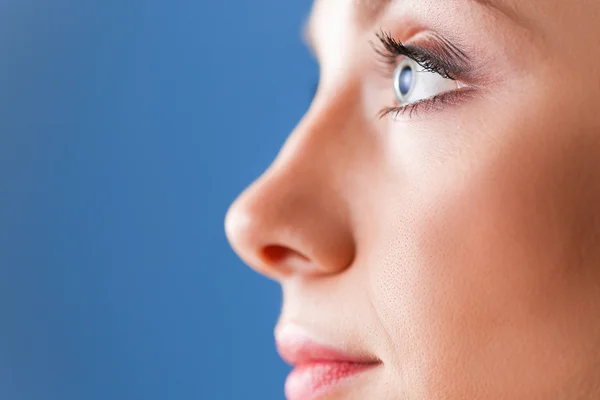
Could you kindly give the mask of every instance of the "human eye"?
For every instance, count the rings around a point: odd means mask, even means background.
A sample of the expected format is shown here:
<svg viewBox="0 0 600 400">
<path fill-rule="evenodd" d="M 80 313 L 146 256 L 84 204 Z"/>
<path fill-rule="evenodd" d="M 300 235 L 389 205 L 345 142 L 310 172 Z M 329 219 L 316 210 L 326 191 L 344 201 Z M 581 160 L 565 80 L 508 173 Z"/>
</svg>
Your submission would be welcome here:
<svg viewBox="0 0 600 400">
<path fill-rule="evenodd" d="M 445 105 L 451 104 L 473 91 L 476 88 L 460 78 L 467 75 L 469 71 L 468 57 L 460 50 L 438 36 L 430 35 L 423 45 L 404 45 L 385 32 L 377 34 L 380 44 L 375 50 L 381 56 L 384 62 L 392 71 L 392 83 L 396 101 L 394 105 L 383 108 L 380 112 L 381 117 L 389 115 L 399 116 L 406 113 L 410 116 L 421 111 L 439 110 Z"/>
</svg>

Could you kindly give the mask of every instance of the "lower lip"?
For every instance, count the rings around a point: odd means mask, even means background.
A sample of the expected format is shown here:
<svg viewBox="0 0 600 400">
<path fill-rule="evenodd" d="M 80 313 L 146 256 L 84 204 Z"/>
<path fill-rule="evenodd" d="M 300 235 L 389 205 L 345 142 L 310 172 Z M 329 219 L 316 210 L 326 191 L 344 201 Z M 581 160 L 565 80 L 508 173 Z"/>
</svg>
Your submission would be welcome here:
<svg viewBox="0 0 600 400">
<path fill-rule="evenodd" d="M 287 400 L 316 400 L 333 392 L 340 388 L 343 384 L 348 382 L 351 378 L 376 366 L 377 364 L 354 363 L 350 362 L 317 361 L 299 365 L 295 367 L 288 377 L 285 384 L 285 392 Z"/>
</svg>

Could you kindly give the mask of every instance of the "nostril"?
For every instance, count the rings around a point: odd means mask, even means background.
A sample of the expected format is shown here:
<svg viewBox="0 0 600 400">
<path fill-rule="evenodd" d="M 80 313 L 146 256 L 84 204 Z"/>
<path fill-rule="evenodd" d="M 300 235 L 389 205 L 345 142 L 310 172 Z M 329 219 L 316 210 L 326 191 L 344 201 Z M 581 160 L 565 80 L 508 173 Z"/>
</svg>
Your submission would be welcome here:
<svg viewBox="0 0 600 400">
<path fill-rule="evenodd" d="M 310 260 L 303 255 L 287 247 L 278 245 L 270 245 L 263 247 L 262 251 L 264 259 L 269 263 L 274 265 L 283 263 L 284 261 L 292 256 L 300 258 L 303 261 L 307 262 Z"/>
</svg>

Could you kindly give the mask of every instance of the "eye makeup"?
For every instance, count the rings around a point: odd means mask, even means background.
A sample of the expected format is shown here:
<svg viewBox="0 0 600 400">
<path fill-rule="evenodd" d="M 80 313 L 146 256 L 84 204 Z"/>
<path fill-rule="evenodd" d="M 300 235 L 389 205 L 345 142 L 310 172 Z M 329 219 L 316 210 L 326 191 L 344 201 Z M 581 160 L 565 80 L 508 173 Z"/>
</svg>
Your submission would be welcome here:
<svg viewBox="0 0 600 400">
<path fill-rule="evenodd" d="M 374 49 L 384 62 L 395 67 L 398 56 L 405 56 L 415 61 L 427 71 L 438 73 L 445 78 L 456 80 L 461 78 L 471 70 L 469 59 L 467 55 L 461 50 L 438 35 L 432 34 L 427 36 L 417 45 L 410 44 L 406 45 L 395 39 L 389 33 L 383 32 L 375 34 L 379 41 L 379 46 L 375 46 Z"/>
<path fill-rule="evenodd" d="M 408 104 L 384 108 L 378 115 L 382 117 L 392 114 L 398 116 L 406 113 L 410 116 L 419 111 L 440 110 L 443 106 L 455 103 L 468 95 L 472 95 L 476 86 L 470 83 L 476 80 L 470 60 L 466 53 L 440 36 L 433 33 L 425 35 L 418 40 L 417 44 L 404 44 L 394 38 L 388 33 L 382 31 L 376 34 L 378 41 L 373 47 L 380 60 L 387 68 L 387 75 L 392 76 L 398 65 L 401 57 L 409 58 L 419 65 L 423 71 L 437 74 L 443 78 L 456 82 L 456 89 L 448 91 Z"/>
</svg>

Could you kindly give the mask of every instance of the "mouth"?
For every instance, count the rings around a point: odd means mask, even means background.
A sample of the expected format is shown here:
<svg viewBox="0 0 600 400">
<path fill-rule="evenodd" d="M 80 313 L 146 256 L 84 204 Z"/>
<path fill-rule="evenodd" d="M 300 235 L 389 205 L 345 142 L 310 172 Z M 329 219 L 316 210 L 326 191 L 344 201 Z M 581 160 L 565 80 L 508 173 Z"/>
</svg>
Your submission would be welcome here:
<svg viewBox="0 0 600 400">
<path fill-rule="evenodd" d="M 318 343 L 300 328 L 292 325 L 287 325 L 276 334 L 277 351 L 285 362 L 293 366 L 292 372 L 288 375 L 285 385 L 285 393 L 287 400 L 317 400 L 339 390 L 361 374 L 366 372 L 382 364 L 381 360 L 371 356 L 338 349 Z"/>
</svg>

